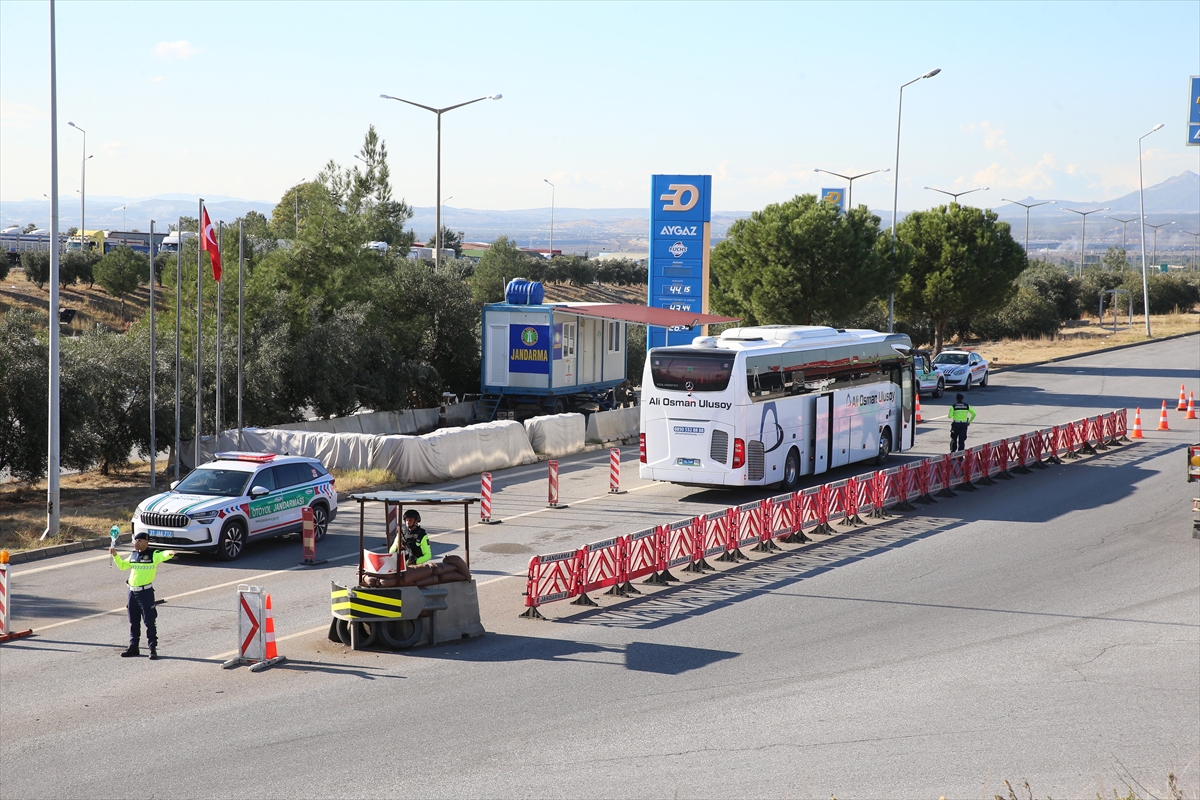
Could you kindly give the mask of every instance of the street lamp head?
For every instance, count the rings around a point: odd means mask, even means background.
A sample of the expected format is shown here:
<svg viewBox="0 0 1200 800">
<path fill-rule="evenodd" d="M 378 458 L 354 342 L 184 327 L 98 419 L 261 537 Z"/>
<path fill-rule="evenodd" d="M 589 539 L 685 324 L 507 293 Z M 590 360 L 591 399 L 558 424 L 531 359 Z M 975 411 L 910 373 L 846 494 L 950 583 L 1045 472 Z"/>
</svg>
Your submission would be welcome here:
<svg viewBox="0 0 1200 800">
<path fill-rule="evenodd" d="M 1160 123 L 1150 130 L 1151 133 L 1156 131 L 1164 127 L 1164 123 Z"/>
<path fill-rule="evenodd" d="M 494 100 L 498 100 L 502 99 L 503 95 L 499 93 L 488 97 L 490 98 L 487 99 Z"/>
<path fill-rule="evenodd" d="M 935 68 L 922 76 L 923 79 L 930 78 L 934 77 L 941 72 L 941 68 Z"/>
<path fill-rule="evenodd" d="M 68 121 L 68 125 L 72 127 L 77 127 L 73 121 Z"/>
</svg>

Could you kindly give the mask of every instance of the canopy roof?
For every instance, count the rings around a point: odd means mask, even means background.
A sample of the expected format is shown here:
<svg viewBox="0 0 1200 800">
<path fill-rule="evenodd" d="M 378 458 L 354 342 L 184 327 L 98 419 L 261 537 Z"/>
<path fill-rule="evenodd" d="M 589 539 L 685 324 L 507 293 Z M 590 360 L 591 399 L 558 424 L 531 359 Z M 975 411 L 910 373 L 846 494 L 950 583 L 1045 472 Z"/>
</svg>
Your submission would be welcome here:
<svg viewBox="0 0 1200 800">
<path fill-rule="evenodd" d="M 556 309 L 584 316 L 621 321 L 659 327 L 693 327 L 698 325 L 734 322 L 741 319 L 696 312 L 665 309 L 632 304 L 556 304 Z"/>
<path fill-rule="evenodd" d="M 427 505 L 444 503 L 459 504 L 470 504 L 480 501 L 480 494 L 451 493 L 428 491 L 381 491 L 366 493 L 355 493 L 350 495 L 349 499 L 361 502 L 376 501 L 404 505 Z"/>
</svg>

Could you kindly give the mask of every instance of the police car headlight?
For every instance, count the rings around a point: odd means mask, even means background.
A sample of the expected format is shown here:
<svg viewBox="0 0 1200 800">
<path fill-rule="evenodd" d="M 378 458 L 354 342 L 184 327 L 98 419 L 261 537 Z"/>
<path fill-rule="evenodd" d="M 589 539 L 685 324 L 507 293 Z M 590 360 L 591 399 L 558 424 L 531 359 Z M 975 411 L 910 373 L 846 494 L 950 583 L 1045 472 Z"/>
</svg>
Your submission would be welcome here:
<svg viewBox="0 0 1200 800">
<path fill-rule="evenodd" d="M 211 523 L 216 517 L 218 512 L 214 510 L 214 511 L 199 512 L 188 515 L 190 519 L 197 522 L 204 523 Z"/>
<path fill-rule="evenodd" d="M 954 370 L 953 375 L 957 376 L 961 376 L 965 374 L 968 368 L 963 367 Z"/>
</svg>

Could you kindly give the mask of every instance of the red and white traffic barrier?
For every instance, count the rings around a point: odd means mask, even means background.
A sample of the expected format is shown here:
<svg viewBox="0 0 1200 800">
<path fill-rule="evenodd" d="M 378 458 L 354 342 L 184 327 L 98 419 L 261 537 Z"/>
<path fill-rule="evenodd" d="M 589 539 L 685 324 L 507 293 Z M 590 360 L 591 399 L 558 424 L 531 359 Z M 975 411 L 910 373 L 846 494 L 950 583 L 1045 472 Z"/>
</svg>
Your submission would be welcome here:
<svg viewBox="0 0 1200 800">
<path fill-rule="evenodd" d="M 548 500 L 547 507 L 556 509 L 567 508 L 567 505 L 559 503 L 559 487 L 558 464 L 558 460 L 548 460 Z"/>
<path fill-rule="evenodd" d="M 223 668 L 230 669 L 242 664 L 251 664 L 253 671 L 260 671 L 284 660 L 281 656 L 268 657 L 266 629 L 266 591 L 259 586 L 242 584 L 237 587 L 236 611 L 238 615 L 238 648 L 236 656 L 222 664 Z"/>
<path fill-rule="evenodd" d="M 1099 445 L 1114 446 L 1127 431 L 1127 409 L 980 445 L 960 453 L 924 459 L 920 462 L 826 484 L 705 515 L 657 526 L 571 551 L 530 559 L 525 617 L 542 618 L 536 607 L 545 603 L 578 597 L 580 605 L 595 605 L 586 592 L 612 586 L 608 594 L 621 595 L 636 592 L 629 581 L 648 575 L 644 583 L 660 585 L 678 580 L 668 570 L 685 564 L 687 572 L 703 572 L 713 569 L 705 560 L 719 552 L 721 561 L 743 560 L 742 547 L 754 543 L 759 551 L 774 549 L 775 538 L 794 543 L 806 541 L 805 529 L 824 534 L 835 533 L 829 521 L 840 514 L 839 525 L 860 525 L 859 511 L 870 509 L 872 516 L 880 516 L 888 509 L 911 510 L 910 501 L 934 504 L 933 492 L 955 497 L 954 489 L 975 490 L 974 482 L 993 483 L 992 476 L 1012 478 L 1011 473 L 1054 460 L 1064 451 L 1069 454 Z M 557 462 L 551 462 L 551 500 L 557 500 Z"/>
<path fill-rule="evenodd" d="M 483 524 L 500 524 L 502 520 L 492 518 L 492 504 L 493 478 L 491 473 L 487 472 L 481 474 L 481 498 L 480 511 L 481 517 L 480 522 Z"/>
<path fill-rule="evenodd" d="M 0 550 L 0 643 L 32 635 L 32 629 L 16 632 L 12 631 L 10 625 L 9 561 L 9 552 Z"/>
<path fill-rule="evenodd" d="M 621 473 L 620 448 L 610 448 L 610 483 L 609 494 L 620 494 L 624 493 L 620 488 Z"/>
</svg>

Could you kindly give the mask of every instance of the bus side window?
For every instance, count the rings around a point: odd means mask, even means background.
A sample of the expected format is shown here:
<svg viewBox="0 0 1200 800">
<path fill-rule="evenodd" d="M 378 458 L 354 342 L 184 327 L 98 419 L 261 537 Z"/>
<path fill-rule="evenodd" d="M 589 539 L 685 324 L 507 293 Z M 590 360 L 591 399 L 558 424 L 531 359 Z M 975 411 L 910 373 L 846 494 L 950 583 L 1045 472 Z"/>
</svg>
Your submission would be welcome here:
<svg viewBox="0 0 1200 800">
<path fill-rule="evenodd" d="M 747 358 L 747 390 L 754 402 L 762 402 L 784 396 L 784 376 L 781 369 L 779 356 L 752 356 Z"/>
</svg>

